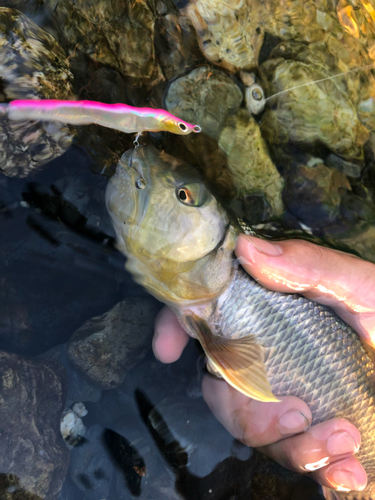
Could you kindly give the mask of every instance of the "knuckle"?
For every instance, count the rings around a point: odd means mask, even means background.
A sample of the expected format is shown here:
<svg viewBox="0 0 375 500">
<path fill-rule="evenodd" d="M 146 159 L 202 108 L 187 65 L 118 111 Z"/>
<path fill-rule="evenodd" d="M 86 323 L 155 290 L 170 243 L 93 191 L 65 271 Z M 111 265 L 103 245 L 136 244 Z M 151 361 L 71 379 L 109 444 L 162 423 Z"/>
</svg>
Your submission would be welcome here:
<svg viewBox="0 0 375 500">
<path fill-rule="evenodd" d="M 242 423 L 239 439 L 241 442 L 247 446 L 251 447 L 255 447 L 260 446 L 256 430 L 253 425 L 249 422 L 244 422 L 246 423 Z"/>
</svg>

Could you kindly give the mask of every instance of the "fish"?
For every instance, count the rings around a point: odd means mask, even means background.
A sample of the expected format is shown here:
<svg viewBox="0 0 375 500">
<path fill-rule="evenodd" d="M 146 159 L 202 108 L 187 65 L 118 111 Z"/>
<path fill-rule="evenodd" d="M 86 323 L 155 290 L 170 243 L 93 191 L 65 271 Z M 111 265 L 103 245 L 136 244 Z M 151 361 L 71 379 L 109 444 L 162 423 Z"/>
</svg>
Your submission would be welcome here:
<svg viewBox="0 0 375 500">
<path fill-rule="evenodd" d="M 110 104 L 84 100 L 76 101 L 46 99 L 44 100 L 16 100 L 0 105 L 0 116 L 5 115 L 11 120 L 23 120 L 28 119 L 44 121 L 56 121 L 74 125 L 96 124 L 127 133 L 136 133 L 140 134 L 145 131 L 154 132 L 165 131 L 180 135 L 187 135 L 193 132 L 198 134 L 202 128 L 198 125 L 192 125 L 184 121 L 164 110 L 160 109 L 133 107 L 122 103 Z"/>
<path fill-rule="evenodd" d="M 183 328 L 193 337 L 199 340 L 206 354 L 208 369 L 251 398 L 266 402 L 277 401 L 280 396 L 294 395 L 305 401 L 311 409 L 314 424 L 336 417 L 345 417 L 361 431 L 362 444 L 357 456 L 368 474 L 368 485 L 363 492 L 330 492 L 341 499 L 354 500 L 375 499 L 375 399 L 374 366 L 371 357 L 354 330 L 342 321 L 333 311 L 298 294 L 284 294 L 266 289 L 246 273 L 234 256 L 235 242 L 240 230 L 235 217 L 225 209 L 206 186 L 202 177 L 191 165 L 150 145 L 144 145 L 127 151 L 122 157 L 106 188 L 106 205 L 115 230 L 118 249 L 127 257 L 126 266 L 136 281 L 175 312 Z"/>
</svg>

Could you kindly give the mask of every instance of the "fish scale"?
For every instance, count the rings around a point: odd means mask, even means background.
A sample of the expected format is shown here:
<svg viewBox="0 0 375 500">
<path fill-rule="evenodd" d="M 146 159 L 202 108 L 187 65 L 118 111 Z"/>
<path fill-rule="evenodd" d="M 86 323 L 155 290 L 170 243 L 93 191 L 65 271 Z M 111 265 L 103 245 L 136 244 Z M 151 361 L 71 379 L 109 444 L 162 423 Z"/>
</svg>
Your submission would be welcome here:
<svg viewBox="0 0 375 500">
<path fill-rule="evenodd" d="M 340 320 L 332 311 L 301 296 L 293 294 L 282 294 L 265 289 L 238 267 L 233 280 L 225 294 L 219 298 L 209 322 L 221 325 L 221 334 L 227 338 L 239 338 L 252 334 L 264 348 L 265 364 L 272 390 L 278 396 L 292 395 L 302 399 L 310 406 L 314 424 L 336 417 L 344 416 L 360 429 L 362 437 L 362 444 L 357 456 L 367 471 L 369 485 L 363 493 L 341 494 L 340 498 L 355 499 L 366 499 L 375 477 L 375 406 L 374 367 L 354 330 Z"/>
</svg>

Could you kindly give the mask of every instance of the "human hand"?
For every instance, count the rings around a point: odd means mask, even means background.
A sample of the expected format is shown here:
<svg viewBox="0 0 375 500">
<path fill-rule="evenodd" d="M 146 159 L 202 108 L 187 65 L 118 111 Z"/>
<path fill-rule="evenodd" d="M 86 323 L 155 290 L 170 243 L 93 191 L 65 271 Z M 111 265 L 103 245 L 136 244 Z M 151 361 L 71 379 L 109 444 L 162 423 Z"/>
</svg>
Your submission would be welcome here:
<svg viewBox="0 0 375 500">
<path fill-rule="evenodd" d="M 263 452 L 290 469 L 300 472 L 310 471 L 315 480 L 328 487 L 348 490 L 363 489 L 366 484 L 366 473 L 354 455 L 360 444 L 360 435 L 357 429 L 346 420 L 337 418 L 311 427 L 311 412 L 303 401 L 294 397 L 282 397 L 280 403 L 262 403 L 248 398 L 231 387 L 223 381 L 208 376 L 203 379 L 203 393 L 207 403 L 217 418 L 234 436 L 247 445 L 260 448 Z M 236 253 L 244 268 L 265 287 L 282 292 L 297 292 L 313 300 L 330 306 L 370 344 L 375 345 L 375 266 L 354 256 L 314 245 L 304 241 L 295 240 L 273 243 L 240 234 L 237 244 Z M 170 309 L 164 308 L 156 320 L 156 328 L 153 345 L 156 357 L 166 363 L 178 360 L 189 338 Z"/>
</svg>

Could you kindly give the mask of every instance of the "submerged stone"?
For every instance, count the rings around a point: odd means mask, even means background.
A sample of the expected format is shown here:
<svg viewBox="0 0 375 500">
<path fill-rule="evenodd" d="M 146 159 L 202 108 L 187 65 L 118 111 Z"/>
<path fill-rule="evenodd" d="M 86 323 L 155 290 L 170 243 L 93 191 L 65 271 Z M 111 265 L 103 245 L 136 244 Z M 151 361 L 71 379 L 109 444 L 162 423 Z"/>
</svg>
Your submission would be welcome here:
<svg viewBox="0 0 375 500">
<path fill-rule="evenodd" d="M 249 6 L 246 0 L 229 1 L 225 0 L 198 0 L 189 3 L 182 11 L 192 22 L 197 32 L 201 47 L 207 59 L 215 63 L 220 64 L 229 69 L 253 67 L 257 65 L 259 53 L 263 44 L 264 28 L 267 17 L 267 9 L 262 2 L 256 1 L 251 3 L 251 15 L 249 15 Z"/>
<path fill-rule="evenodd" d="M 271 122 L 276 122 L 279 130 L 278 137 L 272 140 L 287 141 L 303 146 L 319 143 L 347 159 L 361 158 L 363 153 L 363 147 L 369 136 L 369 131 L 359 119 L 356 106 L 349 93 L 345 76 L 325 79 L 341 73 L 333 56 L 328 52 L 326 44 L 315 44 L 308 47 L 293 43 L 288 44 L 283 43 L 274 50 L 273 55 L 269 60 L 262 64 L 262 70 L 268 82 L 268 112 L 273 116 L 265 121 L 264 126 Z M 316 80 L 326 79 L 322 83 Z"/>
<path fill-rule="evenodd" d="M 211 137 L 217 139 L 226 121 L 229 116 L 236 113 L 240 106 L 243 98 L 242 93 L 233 80 L 222 71 L 208 66 L 201 66 L 190 71 L 187 75 L 177 79 L 170 84 L 166 97 L 166 106 L 169 112 L 191 123 L 195 123 L 199 124 L 204 132 Z"/>
<path fill-rule="evenodd" d="M 51 35 L 37 26 L 34 22 L 15 10 L 0 7 L 0 101 L 7 102 L 16 99 L 39 99 L 43 98 L 64 99 L 72 99 L 72 75 L 69 69 L 69 64 L 62 49 Z M 65 152 L 71 144 L 73 137 L 71 129 L 63 124 L 55 122 L 13 121 L 1 116 L 0 121 L 0 168 L 6 175 L 24 177 L 37 168 Z"/>
<path fill-rule="evenodd" d="M 69 460 L 69 452 L 61 436 L 59 428 L 61 416 L 66 395 L 66 385 L 64 369 L 59 364 L 37 360 L 29 359 L 10 353 L 0 352 L 0 392 L 1 396 L 0 415 L 0 470 L 9 482 L 13 476 L 17 478 L 17 485 L 15 491 L 19 488 L 38 496 L 43 500 L 57 500 L 68 470 Z"/>
<path fill-rule="evenodd" d="M 127 373 L 136 363 L 142 359 L 151 346 L 151 340 L 153 333 L 153 321 L 159 309 L 158 303 L 151 298 L 145 299 L 129 298 L 115 305 L 109 312 L 88 321 L 74 333 L 69 342 L 68 353 L 70 361 L 93 382 L 102 389 L 111 389 L 121 384 Z"/>
<path fill-rule="evenodd" d="M 116 0 L 110 2 L 103 0 L 93 2 L 89 0 L 74 2 L 70 0 L 59 1 L 56 5 L 55 1 L 49 0 L 45 6 L 51 14 L 52 23 L 60 38 L 62 43 L 67 46 L 73 51 L 78 40 L 80 50 L 87 54 L 97 63 L 107 65 L 120 71 L 123 75 L 140 79 L 151 80 L 158 76 L 159 70 L 155 57 L 154 40 L 154 34 L 155 14 L 153 2 L 149 0 L 134 2 L 130 0 Z"/>
<path fill-rule="evenodd" d="M 335 168 L 330 168 L 319 158 L 313 158 L 305 164 L 294 165 L 288 172 L 283 197 L 287 209 L 304 224 L 321 236 L 333 238 L 337 238 L 336 244 L 342 244 L 347 245 L 351 240 L 350 248 L 358 252 L 361 246 L 353 241 L 366 229 L 366 224 L 371 224 L 375 219 L 375 207 L 367 190 L 359 184 L 350 184 L 346 175 Z M 366 250 L 366 259 L 373 261 L 374 257 Z M 368 245 L 372 245 L 370 237 Z"/>
<path fill-rule="evenodd" d="M 228 167 L 233 177 L 234 186 L 236 186 L 238 197 L 242 197 L 254 193 L 263 193 L 272 208 L 274 215 L 280 215 L 283 211 L 283 204 L 281 195 L 284 183 L 278 171 L 270 158 L 267 146 L 261 135 L 260 128 L 251 115 L 242 109 L 237 114 L 226 121 L 225 127 L 222 131 L 219 140 L 219 146 L 227 155 Z"/>
</svg>

